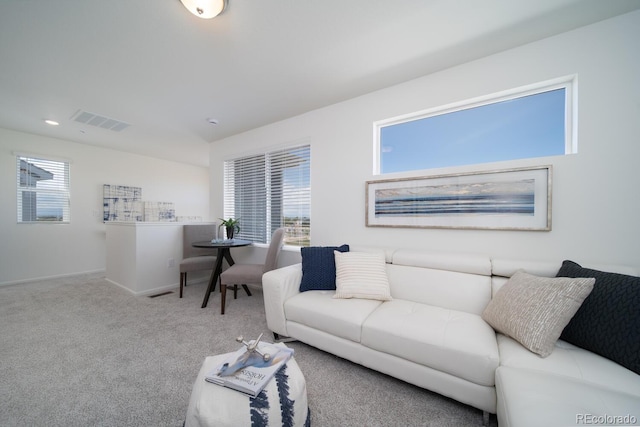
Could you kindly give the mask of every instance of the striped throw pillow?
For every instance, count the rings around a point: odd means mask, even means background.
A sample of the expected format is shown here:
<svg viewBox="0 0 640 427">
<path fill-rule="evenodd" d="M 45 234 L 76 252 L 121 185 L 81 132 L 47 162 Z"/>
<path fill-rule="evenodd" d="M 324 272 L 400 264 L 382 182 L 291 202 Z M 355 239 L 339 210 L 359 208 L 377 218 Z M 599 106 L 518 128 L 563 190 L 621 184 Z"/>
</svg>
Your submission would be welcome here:
<svg viewBox="0 0 640 427">
<path fill-rule="evenodd" d="M 354 298 L 369 299 L 385 301 L 391 300 L 390 287 L 386 271 L 385 257 L 384 253 L 352 252 L 342 252 L 334 251 L 336 270 L 336 292 L 333 298 Z"/>
</svg>

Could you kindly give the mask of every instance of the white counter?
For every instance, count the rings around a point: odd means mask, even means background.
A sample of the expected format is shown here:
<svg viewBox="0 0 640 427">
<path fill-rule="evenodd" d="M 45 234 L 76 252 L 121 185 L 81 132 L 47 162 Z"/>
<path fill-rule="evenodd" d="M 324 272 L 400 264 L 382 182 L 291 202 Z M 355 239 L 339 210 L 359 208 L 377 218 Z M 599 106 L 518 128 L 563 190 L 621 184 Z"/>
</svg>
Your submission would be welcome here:
<svg viewBox="0 0 640 427">
<path fill-rule="evenodd" d="M 151 295 L 175 289 L 179 286 L 179 266 L 182 256 L 183 223 L 171 222 L 106 222 L 106 247 L 107 251 L 106 268 L 106 278 L 111 282 L 128 290 L 136 295 Z"/>
</svg>

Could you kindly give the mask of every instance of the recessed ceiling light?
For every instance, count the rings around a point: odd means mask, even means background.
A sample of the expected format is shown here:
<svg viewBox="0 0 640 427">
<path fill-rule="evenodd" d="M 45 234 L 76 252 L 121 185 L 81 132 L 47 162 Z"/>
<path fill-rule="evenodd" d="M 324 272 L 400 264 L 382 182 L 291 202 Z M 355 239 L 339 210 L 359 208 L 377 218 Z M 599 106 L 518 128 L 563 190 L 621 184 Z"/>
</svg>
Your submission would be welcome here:
<svg viewBox="0 0 640 427">
<path fill-rule="evenodd" d="M 44 120 L 46 124 L 54 126 L 58 126 L 59 124 L 59 122 L 53 120 L 47 119 L 48 120 Z"/>
<path fill-rule="evenodd" d="M 218 120 L 213 118 L 209 118 L 208 117 L 207 122 L 213 125 L 217 125 L 218 124 Z"/>
</svg>

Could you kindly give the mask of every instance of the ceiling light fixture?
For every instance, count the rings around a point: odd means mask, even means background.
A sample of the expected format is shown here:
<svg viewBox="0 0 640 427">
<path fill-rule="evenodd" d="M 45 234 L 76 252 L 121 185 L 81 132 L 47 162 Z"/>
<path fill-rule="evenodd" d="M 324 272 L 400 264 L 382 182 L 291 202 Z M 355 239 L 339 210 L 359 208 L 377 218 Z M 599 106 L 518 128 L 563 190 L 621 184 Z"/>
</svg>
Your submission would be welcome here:
<svg viewBox="0 0 640 427">
<path fill-rule="evenodd" d="M 59 122 L 53 120 L 47 119 L 43 121 L 45 122 L 45 123 L 49 125 L 56 126 L 60 125 L 59 124 Z"/>
<path fill-rule="evenodd" d="M 180 0 L 181 3 L 193 14 L 203 19 L 211 19 L 217 16 L 223 12 L 227 4 L 227 0 Z"/>
</svg>

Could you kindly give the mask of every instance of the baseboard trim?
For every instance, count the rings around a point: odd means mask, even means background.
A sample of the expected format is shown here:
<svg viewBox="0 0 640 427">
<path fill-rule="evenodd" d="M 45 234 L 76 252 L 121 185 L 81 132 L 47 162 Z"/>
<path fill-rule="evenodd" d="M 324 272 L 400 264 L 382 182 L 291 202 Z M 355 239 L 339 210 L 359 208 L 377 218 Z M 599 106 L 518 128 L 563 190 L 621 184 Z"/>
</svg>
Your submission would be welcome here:
<svg viewBox="0 0 640 427">
<path fill-rule="evenodd" d="M 108 278 L 105 278 L 106 281 L 127 291 L 135 296 L 149 296 L 169 291 L 174 291 L 179 287 L 179 283 L 171 284 L 155 288 L 142 291 L 135 291 L 126 286 L 112 280 Z"/>
<path fill-rule="evenodd" d="M 41 281 L 51 280 L 63 278 L 94 274 L 106 274 L 106 269 L 99 269 L 97 270 L 93 270 L 81 272 L 68 273 L 64 274 L 57 275 L 43 276 L 31 278 L 9 281 L 4 282 L 0 282 L 0 286 L 7 286 L 27 283 Z"/>
</svg>

